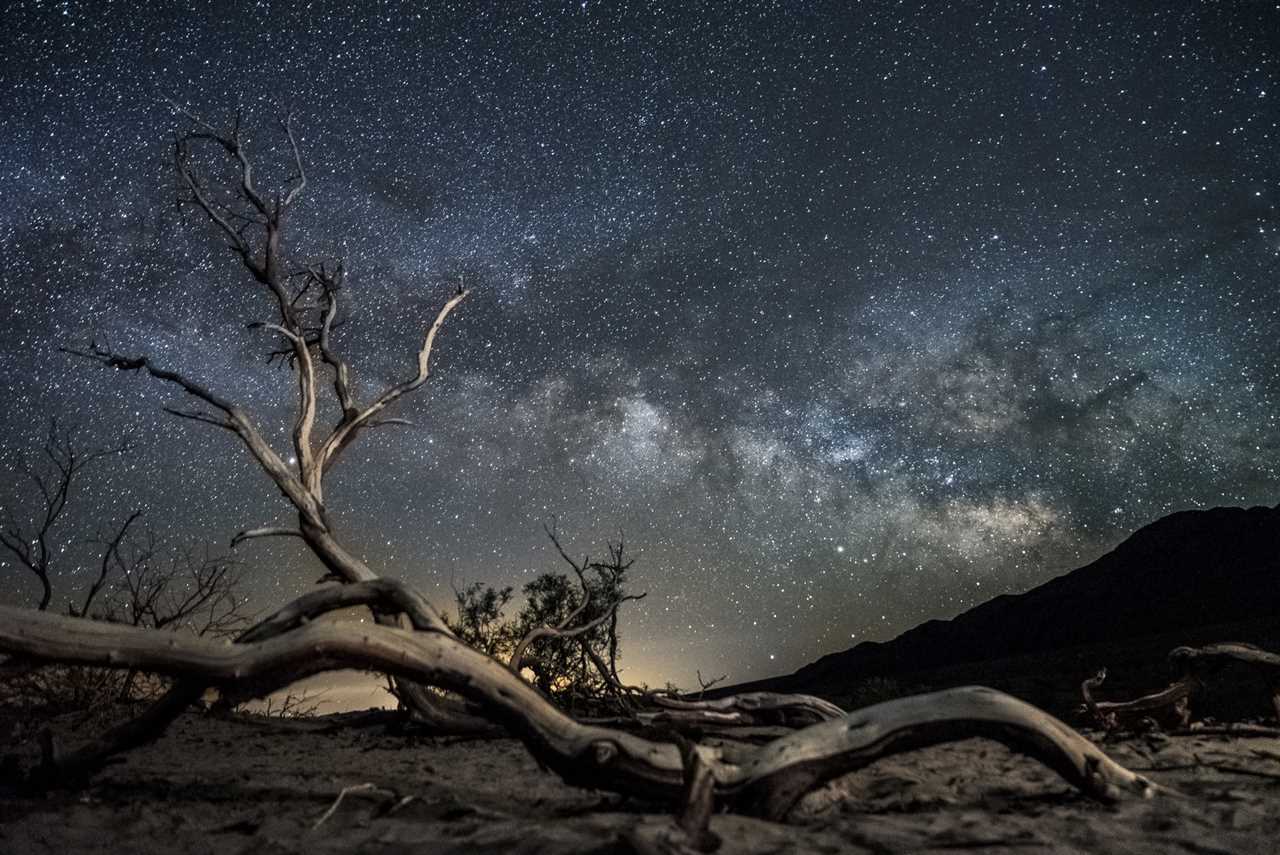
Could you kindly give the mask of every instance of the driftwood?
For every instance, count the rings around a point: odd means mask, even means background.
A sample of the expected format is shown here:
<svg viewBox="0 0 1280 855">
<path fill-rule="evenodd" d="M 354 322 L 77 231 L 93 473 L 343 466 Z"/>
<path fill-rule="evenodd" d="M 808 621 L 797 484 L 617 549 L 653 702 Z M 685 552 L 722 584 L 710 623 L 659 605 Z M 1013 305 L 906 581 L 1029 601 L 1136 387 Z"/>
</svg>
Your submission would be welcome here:
<svg viewBox="0 0 1280 855">
<path fill-rule="evenodd" d="M 1189 698 L 1199 687 L 1199 681 L 1188 675 L 1174 682 L 1164 689 L 1126 702 L 1101 702 L 1094 699 L 1093 691 L 1102 685 L 1108 673 L 1104 667 L 1092 677 L 1082 682 L 1081 691 L 1084 703 L 1083 708 L 1093 719 L 1098 726 L 1109 732 L 1137 727 L 1141 729 L 1152 729 L 1162 725 L 1179 729 L 1186 728 L 1190 721 Z"/>
<path fill-rule="evenodd" d="M 846 711 L 823 699 L 807 695 L 791 695 L 766 692 L 751 692 L 710 700 L 694 700 L 655 693 L 646 700 L 662 709 L 654 718 L 655 723 L 678 725 L 748 726 L 808 724 L 845 717 Z"/>
<path fill-rule="evenodd" d="M 213 687 L 213 681 L 184 677 L 140 715 L 88 740 L 75 750 L 45 757 L 43 763 L 31 773 L 29 783 L 38 787 L 77 784 L 101 769 L 114 755 L 154 742 L 172 722 Z M 382 612 L 403 613 L 412 627 L 419 630 L 448 633 L 448 628 L 420 594 L 397 581 L 379 578 L 348 586 L 332 586 L 308 593 L 270 615 L 236 639 L 235 644 L 251 644 L 264 641 L 294 629 L 318 614 L 345 607 L 376 606 Z M 265 695 L 292 682 L 286 679 L 243 680 L 221 686 L 223 697 L 233 699 L 225 705 L 228 713 L 238 700 Z M 447 719 L 430 723 L 437 733 L 449 733 L 453 725 L 461 732 L 491 732 L 494 725 L 461 710 L 451 710 Z"/>
<path fill-rule="evenodd" d="M 1238 662 L 1250 666 L 1261 675 L 1267 684 L 1276 718 L 1280 722 L 1280 655 L 1270 652 L 1249 644 L 1238 642 L 1222 642 L 1198 648 L 1182 646 L 1176 648 L 1169 653 L 1169 662 L 1186 673 L 1204 675 L 1227 662 Z"/>
<path fill-rule="evenodd" d="M 1193 695 L 1204 690 L 1204 677 L 1227 662 L 1237 662 L 1253 667 L 1267 683 L 1277 720 L 1280 721 L 1280 656 L 1252 645 L 1239 642 L 1222 642 L 1198 648 L 1186 646 L 1174 648 L 1168 655 L 1169 662 L 1182 676 L 1162 690 L 1126 702 L 1098 702 L 1092 694 L 1106 680 L 1107 672 L 1105 668 L 1081 683 L 1082 710 L 1090 715 L 1098 725 L 1109 732 L 1138 725 L 1150 726 L 1164 724 L 1180 731 L 1187 731 L 1191 720 L 1190 700 Z"/>
<path fill-rule="evenodd" d="M 573 721 L 502 664 L 440 631 L 408 631 L 390 627 L 314 622 L 310 619 L 340 604 L 347 605 L 360 584 L 315 592 L 285 608 L 293 628 L 262 641 L 231 644 L 0 606 L 0 651 L 39 660 L 145 670 L 185 678 L 181 686 L 202 682 L 222 687 L 248 681 L 287 683 L 318 672 L 343 668 L 369 669 L 456 692 L 485 709 L 486 716 L 507 726 L 538 760 L 571 784 L 684 804 L 689 765 L 677 745 Z M 709 770 L 715 804 L 771 819 L 783 819 L 800 798 L 829 780 L 894 754 L 939 743 L 975 737 L 994 739 L 1046 765 L 1084 793 L 1107 802 L 1128 794 L 1151 796 L 1161 788 L 1116 763 L 1084 737 L 1038 708 L 988 688 L 967 687 L 890 701 L 801 729 L 758 748 L 694 746 L 699 762 Z"/>
</svg>

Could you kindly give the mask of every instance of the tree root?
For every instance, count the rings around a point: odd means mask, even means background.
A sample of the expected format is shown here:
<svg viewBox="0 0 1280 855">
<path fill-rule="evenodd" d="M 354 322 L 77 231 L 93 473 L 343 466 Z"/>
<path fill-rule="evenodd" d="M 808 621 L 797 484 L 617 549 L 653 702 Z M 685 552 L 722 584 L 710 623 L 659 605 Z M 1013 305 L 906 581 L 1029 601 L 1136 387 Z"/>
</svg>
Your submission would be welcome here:
<svg viewBox="0 0 1280 855">
<path fill-rule="evenodd" d="M 301 621 L 294 629 L 261 641 L 231 644 L 0 606 L 0 651 L 49 661 L 145 670 L 224 687 L 247 681 L 282 682 L 337 668 L 370 669 L 459 693 L 518 736 L 536 758 L 571 784 L 682 804 L 688 766 L 677 745 L 647 740 L 621 731 L 583 725 L 566 716 L 502 664 L 441 632 Z M 801 797 L 829 780 L 896 753 L 971 737 L 991 738 L 1043 763 L 1090 797 L 1109 802 L 1129 793 L 1149 797 L 1162 788 L 1117 764 L 1079 733 L 1034 706 L 985 687 L 965 687 L 890 701 L 801 729 L 751 751 L 698 745 L 692 748 L 712 779 L 714 803 L 774 820 L 784 818 Z M 325 590 L 310 594 L 309 608 L 323 610 Z M 337 588 L 345 600 L 356 585 Z"/>
</svg>

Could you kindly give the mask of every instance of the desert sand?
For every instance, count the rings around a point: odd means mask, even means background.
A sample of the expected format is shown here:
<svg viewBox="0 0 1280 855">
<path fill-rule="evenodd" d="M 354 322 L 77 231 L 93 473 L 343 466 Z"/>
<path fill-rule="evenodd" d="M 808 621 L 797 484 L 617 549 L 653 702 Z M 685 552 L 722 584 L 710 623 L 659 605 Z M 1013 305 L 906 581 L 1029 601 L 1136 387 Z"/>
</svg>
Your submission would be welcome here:
<svg viewBox="0 0 1280 855">
<path fill-rule="evenodd" d="M 405 731 L 387 713 L 284 720 L 249 717 L 221 719 L 193 712 L 182 717 L 158 742 L 125 755 L 81 790 L 33 797 L 9 791 L 0 796 L 0 853 L 126 852 L 157 853 L 592 853 L 637 851 L 633 841 L 672 821 L 663 806 L 567 786 L 554 774 L 542 770 L 515 739 L 438 739 Z M 1275 853 L 1280 839 L 1280 738 L 1151 734 L 1105 743 L 1114 758 L 1183 794 L 1102 806 L 1080 795 L 1052 772 L 991 742 L 973 740 L 900 755 L 843 778 L 807 798 L 786 825 L 721 814 L 711 820 L 725 853 L 824 852 L 881 853 L 971 850 L 1070 853 Z M 33 762 L 37 730 L 49 724 L 69 743 L 102 723 L 68 715 L 51 722 L 7 721 L 0 730 L 8 764 Z M 343 788 L 363 786 L 347 795 L 333 808 Z"/>
</svg>

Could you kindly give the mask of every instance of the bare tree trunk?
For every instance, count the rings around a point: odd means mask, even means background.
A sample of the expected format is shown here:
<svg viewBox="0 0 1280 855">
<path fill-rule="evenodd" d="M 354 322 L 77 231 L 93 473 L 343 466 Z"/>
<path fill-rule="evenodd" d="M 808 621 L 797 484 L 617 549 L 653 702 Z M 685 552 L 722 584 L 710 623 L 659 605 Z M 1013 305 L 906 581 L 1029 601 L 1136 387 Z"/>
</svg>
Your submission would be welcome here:
<svg viewBox="0 0 1280 855">
<path fill-rule="evenodd" d="M 249 325 L 277 336 L 283 345 L 271 357 L 282 357 L 296 374 L 297 410 L 292 430 L 290 463 L 273 449 L 242 408 L 199 383 L 144 356 L 121 354 L 95 344 L 69 352 L 118 370 L 143 371 L 164 382 L 174 384 L 197 403 L 198 410 L 166 409 L 175 415 L 234 433 L 295 509 L 299 521 L 297 530 L 271 526 L 241 531 L 232 545 L 260 536 L 299 536 L 323 564 L 327 575 L 347 583 L 370 581 L 377 575 L 338 542 L 324 503 L 324 478 L 346 448 L 369 428 L 408 423 L 385 415 L 388 408 L 429 381 L 434 346 L 448 316 L 469 296 L 465 288 L 450 296 L 426 330 L 410 376 L 381 390 L 362 405 L 349 365 L 332 339 L 345 277 L 343 264 L 290 260 L 285 236 L 288 213 L 307 187 L 307 177 L 290 117 L 282 124 L 296 172 L 275 195 L 262 193 L 240 131 L 240 116 L 230 131 L 221 131 L 194 114 L 174 104 L 196 127 L 175 139 L 173 155 L 182 201 L 200 212 L 224 240 L 254 284 L 264 291 L 275 317 Z M 321 372 L 331 371 L 331 388 L 341 416 L 335 426 L 317 436 Z M 422 717 L 442 724 L 449 718 L 428 694 L 408 687 L 402 694 Z M 229 163 L 237 179 L 223 187 L 202 175 L 200 152 Z M 378 623 L 389 626 L 401 625 L 395 615 L 377 614 Z"/>
</svg>

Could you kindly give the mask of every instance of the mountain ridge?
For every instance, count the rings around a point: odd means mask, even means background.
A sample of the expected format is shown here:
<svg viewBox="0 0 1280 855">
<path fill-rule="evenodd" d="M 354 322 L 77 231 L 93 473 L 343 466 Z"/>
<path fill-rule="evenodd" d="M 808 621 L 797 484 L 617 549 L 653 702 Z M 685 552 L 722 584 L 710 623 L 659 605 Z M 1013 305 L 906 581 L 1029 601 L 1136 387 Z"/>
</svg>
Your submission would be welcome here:
<svg viewBox="0 0 1280 855">
<path fill-rule="evenodd" d="M 1280 509 L 1279 505 L 1179 511 L 1141 527 L 1102 557 L 1021 593 L 999 595 L 950 619 L 927 621 L 886 642 L 869 641 L 824 656 L 790 674 L 721 689 L 716 695 L 752 689 L 829 693 L 847 690 L 853 682 L 871 677 L 893 677 L 965 664 L 1061 650 L 1083 645 L 1115 642 L 1210 625 L 1259 620 L 1280 616 Z"/>
</svg>

